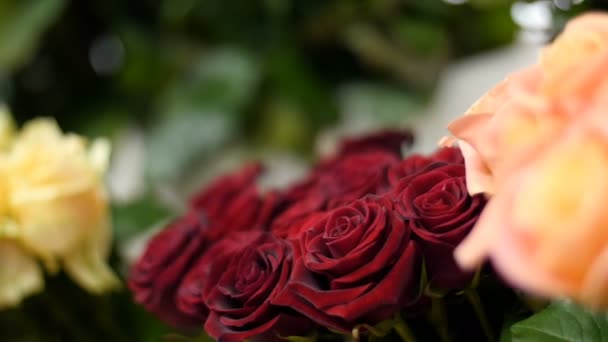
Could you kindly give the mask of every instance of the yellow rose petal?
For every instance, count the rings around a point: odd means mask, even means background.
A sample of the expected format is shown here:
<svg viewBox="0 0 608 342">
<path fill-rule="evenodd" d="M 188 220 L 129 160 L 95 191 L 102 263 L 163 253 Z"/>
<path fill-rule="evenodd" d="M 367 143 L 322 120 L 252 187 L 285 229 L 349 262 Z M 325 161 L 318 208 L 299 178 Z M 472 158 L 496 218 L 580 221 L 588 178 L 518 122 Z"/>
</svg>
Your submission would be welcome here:
<svg viewBox="0 0 608 342">
<path fill-rule="evenodd" d="M 102 226 L 97 228 L 95 234 L 91 235 L 88 239 L 73 252 L 65 255 L 63 262 L 66 271 L 70 277 L 82 287 L 93 293 L 102 293 L 116 288 L 120 286 L 120 281 L 106 263 L 105 260 L 108 255 L 111 236 L 109 234 L 110 231 L 107 226 Z"/>
<path fill-rule="evenodd" d="M 8 109 L 4 104 L 0 104 L 0 150 L 4 150 L 8 148 L 12 144 L 15 132 L 15 123 Z"/>
<path fill-rule="evenodd" d="M 16 306 L 25 298 L 42 290 L 44 285 L 42 274 L 40 268 L 34 259 L 29 255 L 14 241 L 5 239 L 0 239 L 0 309 Z"/>
</svg>

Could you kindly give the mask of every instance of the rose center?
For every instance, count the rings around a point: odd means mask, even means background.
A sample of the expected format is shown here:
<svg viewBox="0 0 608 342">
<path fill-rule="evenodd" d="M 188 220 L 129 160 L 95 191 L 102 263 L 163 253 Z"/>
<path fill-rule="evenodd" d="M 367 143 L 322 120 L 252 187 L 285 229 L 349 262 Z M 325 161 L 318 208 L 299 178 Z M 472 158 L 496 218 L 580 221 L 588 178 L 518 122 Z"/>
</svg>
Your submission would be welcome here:
<svg viewBox="0 0 608 342">
<path fill-rule="evenodd" d="M 352 217 L 341 216 L 335 220 L 333 224 L 326 228 L 325 237 L 330 239 L 337 238 L 346 234 L 354 227 L 361 223 L 362 219 L 358 216 Z"/>
<path fill-rule="evenodd" d="M 259 260 L 257 261 L 251 262 L 246 265 L 239 270 L 238 277 L 235 284 L 235 289 L 240 292 L 247 292 L 247 290 L 261 278 L 262 278 L 266 275 L 266 271 L 263 265 L 261 265 Z"/>
</svg>

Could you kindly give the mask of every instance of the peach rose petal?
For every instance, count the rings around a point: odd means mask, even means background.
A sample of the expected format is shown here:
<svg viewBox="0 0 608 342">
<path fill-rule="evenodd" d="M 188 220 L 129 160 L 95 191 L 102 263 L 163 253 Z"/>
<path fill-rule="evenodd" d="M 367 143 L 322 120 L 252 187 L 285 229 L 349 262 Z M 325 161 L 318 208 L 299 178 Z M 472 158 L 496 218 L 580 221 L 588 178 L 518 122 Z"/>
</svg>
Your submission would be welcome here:
<svg viewBox="0 0 608 342">
<path fill-rule="evenodd" d="M 535 253 L 541 241 L 524 227 L 519 227 L 512 219 L 513 208 L 518 196 L 525 196 L 520 179 L 526 176 L 521 174 L 502 188 L 500 194 L 492 198 L 491 202 L 495 202 L 495 209 L 492 217 L 487 218 L 486 224 L 495 225 L 500 222 L 499 228 L 496 228 L 494 237 L 492 239 L 494 243 L 490 252 L 490 258 L 498 273 L 502 276 L 512 285 L 535 294 L 545 296 L 562 297 L 577 290 L 576 285 L 566 281 L 551 273 L 535 261 Z"/>
<path fill-rule="evenodd" d="M 483 193 L 492 194 L 494 191 L 494 185 L 492 173 L 488 166 L 484 162 L 474 147 L 465 141 L 461 141 L 459 145 L 465 159 L 465 166 L 467 170 L 465 177 L 467 185 L 467 189 L 470 195 L 474 195 Z"/>
<path fill-rule="evenodd" d="M 564 85 L 563 79 L 568 79 L 565 74 L 573 74 L 573 71 L 578 71 L 581 64 L 586 63 L 589 57 L 602 52 L 608 49 L 608 14 L 596 12 L 582 15 L 570 21 L 560 36 L 549 46 L 542 51 L 540 59 L 540 64 L 545 71 L 546 82 L 544 82 L 543 87 L 544 92 L 550 94 L 554 92 Z"/>
<path fill-rule="evenodd" d="M 514 93 L 528 93 L 536 91 L 540 86 L 542 78 L 542 70 L 537 66 L 532 66 L 517 72 L 512 73 L 486 93 L 469 108 L 464 115 L 483 113 L 494 113 L 498 110 L 513 97 Z"/>
<path fill-rule="evenodd" d="M 499 274 L 508 282 L 514 286 L 541 295 L 562 296 L 566 293 L 572 293 L 573 289 L 569 286 L 565 286 L 551 275 L 533 263 L 532 253 L 534 248 L 534 243 L 531 238 L 511 228 L 509 219 L 511 196 L 502 192 L 501 195 L 494 196 L 484 210 L 475 228 L 465 240 L 455 249 L 455 258 L 459 265 L 465 269 L 472 269 L 479 265 L 485 258 L 489 257 Z"/>
<path fill-rule="evenodd" d="M 493 250 L 491 256 L 492 263 L 500 275 L 509 283 L 513 286 L 537 295 L 551 297 L 563 297 L 576 292 L 575 285 L 564 281 L 547 272 L 543 267 L 534 263 L 532 258 L 531 251 L 526 249 L 527 245 L 531 245 L 532 241 L 526 241 L 526 237 L 522 235 L 500 232 L 503 234 L 497 234 L 500 245 Z"/>
<path fill-rule="evenodd" d="M 599 309 L 608 307 L 608 248 L 606 248 L 598 257 L 594 263 L 590 267 L 588 274 L 584 281 L 583 286 L 580 292 L 581 294 L 580 301 L 592 309 Z"/>
<path fill-rule="evenodd" d="M 492 150 L 492 146 L 486 142 L 482 133 L 492 118 L 492 114 L 470 114 L 457 119 L 448 126 L 448 130 L 453 134 L 460 139 L 459 146 L 464 156 L 466 169 L 467 170 L 466 177 L 468 191 L 472 195 L 485 192 L 492 193 L 493 187 L 492 173 L 490 167 L 486 164 L 487 156 L 496 153 Z"/>
<path fill-rule="evenodd" d="M 608 190 L 608 85 L 608 13 L 590 13 L 573 19 L 559 37 L 543 51 L 538 64 L 511 75 L 482 96 L 465 114 L 447 127 L 454 137 L 442 139 L 444 144 L 457 141 L 465 159 L 468 186 L 471 193 L 485 193 L 493 196 L 470 234 L 455 251 L 455 259 L 463 268 L 472 269 L 486 258 L 490 259 L 500 274 L 513 285 L 539 295 L 551 297 L 569 297 L 592 308 L 608 308 L 608 212 L 605 207 Z"/>
<path fill-rule="evenodd" d="M 478 266 L 488 257 L 490 252 L 494 247 L 494 243 L 497 232 L 505 228 L 500 221 L 496 221 L 496 217 L 499 216 L 501 208 L 500 207 L 501 203 L 492 199 L 486 206 L 475 227 L 471 232 L 460 244 L 454 251 L 454 257 L 459 266 L 465 270 L 473 270 Z"/>
</svg>

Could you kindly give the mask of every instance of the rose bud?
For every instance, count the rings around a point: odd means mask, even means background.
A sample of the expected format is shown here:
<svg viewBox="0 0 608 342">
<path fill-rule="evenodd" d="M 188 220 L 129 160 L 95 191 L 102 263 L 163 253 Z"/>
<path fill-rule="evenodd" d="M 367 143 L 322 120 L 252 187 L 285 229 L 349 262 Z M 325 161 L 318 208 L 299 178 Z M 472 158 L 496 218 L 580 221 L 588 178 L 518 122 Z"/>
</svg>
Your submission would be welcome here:
<svg viewBox="0 0 608 342">
<path fill-rule="evenodd" d="M 444 162 L 449 163 L 464 164 L 464 158 L 459 148 L 455 147 L 444 147 L 442 148 L 438 148 L 434 153 L 430 155 L 430 159 L 435 162 Z"/>
<path fill-rule="evenodd" d="M 220 177 L 207 186 L 198 193 L 193 196 L 190 200 L 190 207 L 198 209 L 204 209 L 210 219 L 214 218 L 221 215 L 224 204 L 232 199 L 240 193 L 242 189 L 251 186 L 261 174 L 263 170 L 261 163 L 251 163 L 244 166 L 236 172 Z"/>
<path fill-rule="evenodd" d="M 268 223 L 275 210 L 282 201 L 277 192 L 269 192 L 263 196 L 259 187 L 256 183 L 256 179 L 260 176 L 263 170 L 261 164 L 255 163 L 245 166 L 237 172 L 221 177 L 213 182 L 190 200 L 191 209 L 201 210 L 206 214 L 210 226 L 207 236 L 210 240 L 216 240 L 223 237 L 227 232 L 257 229 L 264 229 Z"/>
<path fill-rule="evenodd" d="M 413 154 L 402 160 L 398 163 L 389 168 L 387 172 L 387 177 L 389 184 L 393 187 L 400 183 L 404 179 L 415 175 L 421 172 L 434 162 L 432 158 L 418 154 Z"/>
<path fill-rule="evenodd" d="M 394 154 L 400 158 L 403 147 L 410 147 L 414 141 L 414 136 L 411 131 L 405 130 L 384 130 L 360 137 L 344 139 L 341 143 L 339 148 L 338 155 L 344 156 L 350 154 L 356 154 L 364 152 L 375 151 L 379 150 Z"/>
<path fill-rule="evenodd" d="M 306 333 L 311 326 L 309 320 L 286 308 L 278 307 L 270 303 L 278 292 L 282 290 L 288 279 L 292 268 L 293 255 L 289 243 L 267 233 L 250 233 L 258 235 L 252 242 L 227 257 L 220 257 L 212 265 L 209 272 L 210 279 L 218 279 L 215 286 L 207 286 L 204 295 L 205 301 L 210 311 L 204 330 L 211 336 L 222 342 L 234 342 L 247 340 L 253 337 L 263 341 L 275 340 L 279 336 L 287 336 Z M 221 241 L 217 244 L 223 247 Z"/>
<path fill-rule="evenodd" d="M 308 178 L 287 191 L 285 198 L 287 204 L 283 210 L 272 223 L 271 230 L 276 235 L 282 237 L 294 237 L 300 231 L 300 227 L 305 224 L 312 214 L 319 213 L 359 199 L 369 194 L 380 194 L 388 191 L 387 169 L 399 161 L 395 155 L 384 151 L 376 151 L 349 155 L 345 157 L 322 161 L 312 172 Z"/>
<path fill-rule="evenodd" d="M 195 318 L 184 314 L 177 309 L 175 301 L 175 294 L 177 287 L 193 261 L 199 256 L 204 246 L 204 226 L 199 215 L 193 212 L 185 217 L 178 219 L 158 234 L 149 242 L 143 255 L 131 270 L 128 281 L 129 287 L 134 295 L 134 300 L 167 323 L 177 327 L 186 327 L 195 326 L 202 323 Z"/>
<path fill-rule="evenodd" d="M 418 246 L 410 239 L 410 232 L 402 220 L 393 215 L 390 201 L 379 198 L 366 198 L 335 209 L 322 216 L 304 232 L 298 240 L 291 240 L 294 247 L 294 267 L 290 278 L 284 290 L 271 303 L 292 308 L 323 326 L 348 333 L 358 324 L 366 324 L 373 325 L 390 318 L 413 299 L 413 294 L 418 291 L 420 262 Z"/>
<path fill-rule="evenodd" d="M 318 179 L 314 177 L 310 177 L 299 184 L 297 184 L 287 191 L 284 197 L 284 209 L 272 222 L 270 230 L 274 235 L 283 238 L 290 237 L 294 238 L 298 236 L 300 229 L 313 216 L 324 211 L 327 200 L 327 196 L 318 185 Z"/>
<path fill-rule="evenodd" d="M 445 289 L 462 288 L 470 281 L 471 274 L 463 272 L 456 264 L 453 255 L 454 249 L 467 235 L 475 224 L 486 202 L 482 196 L 471 196 L 467 193 L 464 165 L 437 162 L 414 176 L 404 178 L 394 189 L 392 195 L 395 202 L 395 211 L 404 219 L 405 223 L 413 232 L 415 239 L 419 241 L 425 260 L 425 264 L 430 283 L 434 287 Z"/>
<path fill-rule="evenodd" d="M 376 151 L 350 155 L 344 158 L 334 162 L 330 169 L 320 176 L 319 186 L 327 193 L 328 201 L 327 208 L 331 209 L 361 198 L 369 194 L 381 194 L 387 191 L 388 187 L 388 182 L 386 173 L 388 168 L 399 161 L 395 155 L 381 151 Z"/>
<path fill-rule="evenodd" d="M 282 211 L 278 213 L 277 217 L 273 219 L 270 230 L 274 235 L 282 238 L 296 236 L 300 229 L 300 226 L 306 222 L 313 214 L 324 210 L 327 202 L 327 195 L 319 185 L 320 173 L 313 170 L 307 178 L 300 182 L 295 184 L 285 191 L 283 196 Z"/>
<path fill-rule="evenodd" d="M 463 163 L 464 159 L 459 149 L 454 147 L 445 147 L 436 150 L 434 153 L 428 156 L 424 156 L 420 154 L 413 154 L 388 169 L 387 176 L 389 183 L 393 187 L 400 183 L 404 178 L 413 176 L 423 171 L 432 164 L 437 162 L 458 163 Z"/>
</svg>

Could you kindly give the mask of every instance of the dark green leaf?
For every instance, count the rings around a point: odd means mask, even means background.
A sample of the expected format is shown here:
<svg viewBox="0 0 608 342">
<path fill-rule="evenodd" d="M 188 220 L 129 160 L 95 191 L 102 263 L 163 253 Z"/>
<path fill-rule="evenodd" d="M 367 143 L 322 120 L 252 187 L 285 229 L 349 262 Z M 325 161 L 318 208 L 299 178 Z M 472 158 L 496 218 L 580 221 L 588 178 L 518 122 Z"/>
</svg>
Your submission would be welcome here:
<svg viewBox="0 0 608 342">
<path fill-rule="evenodd" d="M 526 342 L 583 342 L 608 341 L 608 314 L 604 313 L 586 311 L 582 308 L 574 304 L 565 302 L 561 302 L 552 304 L 544 310 L 533 316 L 512 326 L 510 341 L 507 333 L 503 335 L 503 341 Z"/>
<path fill-rule="evenodd" d="M 173 84 L 165 95 L 161 110 L 165 116 L 178 115 L 185 110 L 190 110 L 194 107 L 200 109 L 218 110 L 236 114 L 240 112 L 251 99 L 255 92 L 260 75 L 257 63 L 247 52 L 234 48 L 222 48 L 204 52 L 177 82 Z"/>
<path fill-rule="evenodd" d="M 116 240 L 123 241 L 132 237 L 148 229 L 158 222 L 167 218 L 171 214 L 169 210 L 163 206 L 151 196 L 144 196 L 144 197 L 132 203 L 125 205 L 117 206 L 113 207 L 113 223 Z"/>
<path fill-rule="evenodd" d="M 313 335 L 309 336 L 297 336 L 281 337 L 281 339 L 292 342 L 316 342 L 318 339 L 317 333 Z"/>
<path fill-rule="evenodd" d="M 221 147 L 234 134 L 234 121 L 231 115 L 221 112 L 208 112 L 203 108 L 194 106 L 189 108 L 184 107 L 180 115 L 168 117 L 151 132 L 147 138 L 146 161 L 148 176 L 157 181 L 168 182 L 178 181 L 180 177 L 188 174 L 188 169 L 193 165 Z"/>
<path fill-rule="evenodd" d="M 25 0 L 21 1 L 4 1 L 0 2 L 0 70 L 4 71 L 13 69 L 20 66 L 29 60 L 32 54 L 37 47 L 38 41 L 46 29 L 58 16 L 61 12 L 65 4 L 65 0 Z"/>
<path fill-rule="evenodd" d="M 405 92 L 399 89 L 385 85 L 369 83 L 352 83 L 342 87 L 339 92 L 340 96 L 340 111 L 343 118 L 351 122 L 371 122 L 384 125 L 391 125 L 403 122 L 403 119 L 416 110 L 421 103 L 420 100 Z"/>
</svg>

